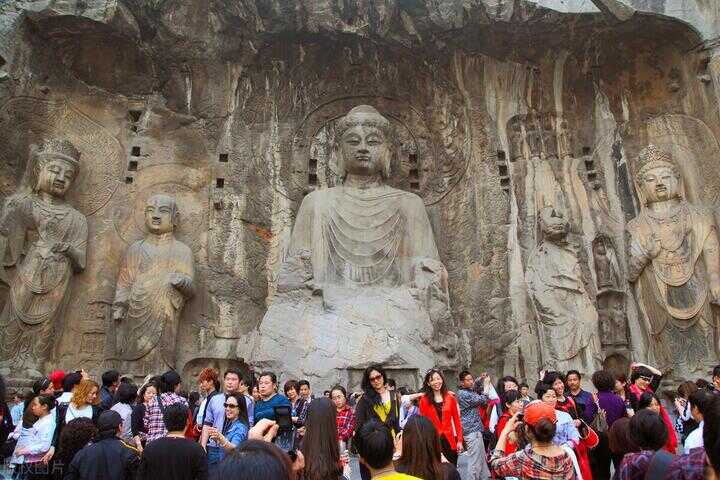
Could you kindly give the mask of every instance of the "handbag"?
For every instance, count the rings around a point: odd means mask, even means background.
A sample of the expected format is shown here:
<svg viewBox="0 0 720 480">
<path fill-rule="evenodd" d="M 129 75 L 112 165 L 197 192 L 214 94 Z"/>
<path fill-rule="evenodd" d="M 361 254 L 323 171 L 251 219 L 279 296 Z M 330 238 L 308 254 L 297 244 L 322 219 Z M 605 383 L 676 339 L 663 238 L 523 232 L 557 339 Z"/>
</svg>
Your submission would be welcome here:
<svg viewBox="0 0 720 480">
<path fill-rule="evenodd" d="M 599 436 L 597 432 L 583 420 L 581 418 L 582 425 L 579 431 L 581 439 L 581 443 L 588 449 L 592 449 L 596 447 L 599 443 Z"/>
<path fill-rule="evenodd" d="M 600 433 L 609 431 L 609 426 L 607 420 L 607 413 L 605 409 L 600 408 L 599 402 L 595 401 L 597 408 L 597 412 L 590 425 L 595 431 Z"/>
</svg>

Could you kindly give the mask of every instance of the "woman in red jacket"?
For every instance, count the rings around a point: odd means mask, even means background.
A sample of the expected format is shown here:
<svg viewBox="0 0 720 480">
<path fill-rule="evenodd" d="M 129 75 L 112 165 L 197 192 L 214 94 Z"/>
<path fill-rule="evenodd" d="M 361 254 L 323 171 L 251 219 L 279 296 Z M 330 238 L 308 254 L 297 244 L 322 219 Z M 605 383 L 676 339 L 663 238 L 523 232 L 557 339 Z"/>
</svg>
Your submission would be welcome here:
<svg viewBox="0 0 720 480">
<path fill-rule="evenodd" d="M 463 436 L 458 404 L 453 394 L 448 391 L 443 375 L 440 371 L 433 369 L 426 374 L 423 384 L 424 396 L 421 397 L 419 405 L 419 413 L 427 418 L 432 422 L 439 434 L 443 454 L 447 460 L 457 466 L 458 454 L 463 450 Z"/>
</svg>

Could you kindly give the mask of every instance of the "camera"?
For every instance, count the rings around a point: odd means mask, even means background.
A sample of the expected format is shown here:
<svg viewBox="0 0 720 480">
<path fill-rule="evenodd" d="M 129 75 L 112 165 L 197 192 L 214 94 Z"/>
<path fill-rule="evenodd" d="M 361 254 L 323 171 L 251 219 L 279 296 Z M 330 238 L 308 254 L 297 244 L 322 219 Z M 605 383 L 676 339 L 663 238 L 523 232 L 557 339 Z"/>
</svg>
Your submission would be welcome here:
<svg viewBox="0 0 720 480">
<path fill-rule="evenodd" d="M 275 419 L 279 428 L 276 436 L 272 442 L 287 453 L 295 450 L 295 436 L 296 431 L 291 418 L 291 406 L 275 406 L 274 409 Z"/>
</svg>

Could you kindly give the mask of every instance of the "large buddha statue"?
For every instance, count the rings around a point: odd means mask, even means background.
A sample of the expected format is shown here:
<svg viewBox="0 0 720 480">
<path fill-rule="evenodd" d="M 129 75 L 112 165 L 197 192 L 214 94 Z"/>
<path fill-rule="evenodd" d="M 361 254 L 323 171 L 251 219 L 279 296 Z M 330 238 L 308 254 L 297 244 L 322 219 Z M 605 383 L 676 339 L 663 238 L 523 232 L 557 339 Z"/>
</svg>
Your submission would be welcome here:
<svg viewBox="0 0 720 480">
<path fill-rule="evenodd" d="M 178 325 L 185 302 L 194 294 L 194 264 L 192 250 L 174 237 L 174 231 L 179 214 L 175 199 L 166 195 L 158 194 L 148 198 L 145 209 L 145 220 L 148 233 L 145 238 L 134 243 L 129 247 L 119 272 L 114 303 L 114 318 L 118 323 L 117 358 L 127 361 L 139 361 L 156 371 L 175 367 L 176 343 Z"/>
<path fill-rule="evenodd" d="M 635 284 L 636 297 L 648 331 L 650 349 L 656 363 L 663 369 L 673 368 L 676 375 L 705 374 L 708 367 L 717 364 L 717 313 L 712 305 L 720 301 L 720 256 L 716 224 L 712 212 L 705 208 L 691 204 L 686 200 L 683 180 L 679 170 L 670 154 L 650 145 L 639 154 L 635 170 L 635 184 L 641 204 L 641 213 L 627 225 L 631 238 L 629 260 L 629 280 Z"/>
<path fill-rule="evenodd" d="M 0 364 L 12 377 L 29 378 L 38 376 L 58 339 L 58 324 L 62 319 L 69 297 L 73 275 L 85 269 L 88 230 L 86 217 L 66 202 L 65 197 L 79 173 L 80 154 L 70 142 L 51 138 L 38 148 L 32 147 L 25 175 L 20 190 L 6 200 L 0 218 L 0 251 L 3 262 L 0 268 L 0 275 L 10 288 L 0 319 Z"/>
<path fill-rule="evenodd" d="M 437 357 L 453 357 L 456 353 L 455 335 L 448 307 L 447 273 L 439 258 L 432 229 L 422 199 L 415 194 L 396 189 L 386 184 L 390 171 L 389 122 L 371 106 L 357 106 L 336 124 L 342 185 L 312 192 L 305 197 L 298 212 L 286 256 L 278 276 L 278 292 L 261 325 L 251 359 L 288 373 L 337 381 L 343 369 L 362 368 L 372 361 L 386 360 L 400 368 L 428 368 L 440 362 Z"/>
</svg>

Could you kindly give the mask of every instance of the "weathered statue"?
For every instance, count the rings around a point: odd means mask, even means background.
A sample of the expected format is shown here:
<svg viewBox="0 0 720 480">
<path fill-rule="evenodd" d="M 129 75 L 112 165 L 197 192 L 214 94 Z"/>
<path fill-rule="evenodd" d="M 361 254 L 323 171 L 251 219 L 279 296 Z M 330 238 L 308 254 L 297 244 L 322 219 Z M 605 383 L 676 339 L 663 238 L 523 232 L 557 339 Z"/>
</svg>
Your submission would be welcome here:
<svg viewBox="0 0 720 480">
<path fill-rule="evenodd" d="M 26 173 L 19 191 L 6 200 L 0 220 L 0 250 L 3 262 L 0 272 L 10 289 L 0 320 L 0 363 L 9 369 L 13 376 L 37 376 L 57 340 L 57 325 L 62 318 L 69 298 L 71 280 L 74 274 L 84 270 L 86 261 L 87 221 L 85 216 L 65 202 L 65 197 L 79 171 L 80 154 L 70 142 L 52 139 L 31 150 Z"/>
<path fill-rule="evenodd" d="M 526 282 L 535 306 L 537 317 L 542 367 L 563 371 L 575 369 L 581 371 L 592 371 L 598 366 L 600 349 L 598 319 L 598 313 L 586 289 L 576 249 L 567 240 L 569 225 L 568 221 L 561 210 L 553 207 L 544 207 L 539 214 L 539 220 L 542 233 L 542 240 L 529 256 L 526 272 Z"/>
<path fill-rule="evenodd" d="M 113 307 L 114 318 L 119 324 L 117 329 L 119 333 L 117 355 L 120 359 L 132 361 L 141 359 L 147 364 L 156 366 L 158 370 L 175 367 L 176 334 L 180 317 L 184 304 L 194 294 L 194 265 L 192 252 L 189 247 L 176 239 L 173 232 L 179 216 L 175 198 L 165 195 L 154 195 L 148 199 L 145 211 L 145 219 L 148 235 L 130 246 L 120 270 L 117 282 L 115 299 Z"/>
<path fill-rule="evenodd" d="M 390 187 L 385 182 L 390 173 L 389 122 L 371 106 L 359 106 L 352 109 L 337 125 L 342 185 L 312 192 L 303 200 L 296 219 L 286 257 L 278 277 L 278 292 L 261 326 L 253 357 L 283 371 L 337 381 L 329 372 L 333 369 L 362 368 L 370 361 L 394 360 L 396 365 L 420 368 L 436 365 L 433 350 L 455 356 L 457 348 L 451 339 L 456 333 L 452 327 L 447 295 L 447 273 L 439 258 L 432 229 L 422 200 L 417 195 Z M 283 360 L 271 359 L 276 349 L 281 349 Z M 299 349 L 297 353 L 285 347 L 288 342 Z"/>
<path fill-rule="evenodd" d="M 720 258 L 717 231 L 713 215 L 708 209 L 690 204 L 685 197 L 683 180 L 678 167 L 670 155 L 651 144 L 639 154 L 635 171 L 635 184 L 641 204 L 641 213 L 627 225 L 631 237 L 629 257 L 629 280 L 635 284 L 638 303 L 646 320 L 651 348 L 660 367 L 667 368 L 674 364 L 677 374 L 705 373 L 706 367 L 717 363 L 717 316 L 711 305 L 720 301 Z"/>
<path fill-rule="evenodd" d="M 593 243 L 593 257 L 597 281 L 597 288 L 598 292 L 601 292 L 609 290 L 618 290 L 618 285 L 617 276 L 614 267 L 607 254 L 606 240 L 602 237 L 598 237 Z"/>
</svg>

